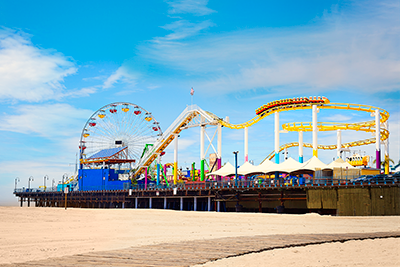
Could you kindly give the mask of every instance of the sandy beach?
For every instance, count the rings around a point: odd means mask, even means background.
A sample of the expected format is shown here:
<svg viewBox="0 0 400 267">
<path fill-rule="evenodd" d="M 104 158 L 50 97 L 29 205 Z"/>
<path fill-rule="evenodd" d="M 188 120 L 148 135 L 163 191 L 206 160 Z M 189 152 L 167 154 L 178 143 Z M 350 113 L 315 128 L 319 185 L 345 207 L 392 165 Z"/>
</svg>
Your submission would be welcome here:
<svg viewBox="0 0 400 267">
<path fill-rule="evenodd" d="M 124 209 L 76 209 L 0 207 L 0 264 L 22 262 L 96 251 L 104 251 L 162 243 L 241 236 L 272 235 L 278 234 L 361 233 L 400 231 L 400 216 L 374 217 L 343 217 L 321 216 L 316 214 L 296 215 L 289 215 L 246 213 L 185 212 L 166 210 Z M 400 239 L 396 238 L 354 241 L 316 245 L 294 248 L 280 249 L 220 260 L 208 263 L 204 266 L 267 266 L 275 262 L 282 266 L 290 264 L 300 266 L 400 266 L 400 257 L 397 252 L 400 247 Z"/>
</svg>

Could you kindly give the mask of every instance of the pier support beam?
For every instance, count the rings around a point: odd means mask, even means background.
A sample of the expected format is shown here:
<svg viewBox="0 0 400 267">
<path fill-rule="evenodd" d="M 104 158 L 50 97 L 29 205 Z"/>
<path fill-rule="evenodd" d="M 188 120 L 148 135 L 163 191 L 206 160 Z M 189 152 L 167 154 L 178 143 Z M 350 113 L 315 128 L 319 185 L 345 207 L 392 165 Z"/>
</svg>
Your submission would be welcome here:
<svg viewBox="0 0 400 267">
<path fill-rule="evenodd" d="M 180 197 L 180 211 L 184 210 L 183 209 L 183 197 Z"/>
<path fill-rule="evenodd" d="M 152 197 L 150 197 L 149 200 L 149 209 L 152 209 Z"/>
<path fill-rule="evenodd" d="M 220 201 L 217 201 L 217 212 L 220 212 Z"/>
<path fill-rule="evenodd" d="M 139 208 L 138 207 L 138 199 L 136 196 L 135 201 L 135 209 Z"/>
<path fill-rule="evenodd" d="M 211 197 L 208 197 L 207 207 L 207 211 L 211 211 Z"/>
<path fill-rule="evenodd" d="M 194 197 L 194 211 L 197 211 L 197 197 Z"/>
<path fill-rule="evenodd" d="M 164 209 L 167 209 L 167 199 L 168 198 L 164 197 Z"/>
</svg>

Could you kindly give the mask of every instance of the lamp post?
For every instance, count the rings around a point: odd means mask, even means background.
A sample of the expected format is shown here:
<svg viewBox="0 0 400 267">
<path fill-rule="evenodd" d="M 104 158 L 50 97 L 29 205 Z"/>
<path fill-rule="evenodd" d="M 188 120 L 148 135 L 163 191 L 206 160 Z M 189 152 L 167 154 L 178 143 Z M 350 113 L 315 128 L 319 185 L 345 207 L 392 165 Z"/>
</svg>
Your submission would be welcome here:
<svg viewBox="0 0 400 267">
<path fill-rule="evenodd" d="M 237 154 L 240 152 L 238 151 L 234 151 L 233 153 L 235 156 L 235 186 L 239 185 L 238 184 L 238 178 L 237 171 L 238 167 L 237 162 Z"/>
<path fill-rule="evenodd" d="M 48 175 L 45 175 L 44 178 L 44 191 L 46 191 L 46 180 L 50 180 L 49 179 Z"/>
<path fill-rule="evenodd" d="M 16 177 L 15 180 L 15 190 L 16 192 L 17 185 L 18 181 L 19 183 L 20 181 L 19 177 Z"/>
<path fill-rule="evenodd" d="M 33 176 L 30 176 L 28 180 L 28 191 L 30 191 L 30 182 L 33 181 L 34 181 L 34 180 Z"/>
</svg>

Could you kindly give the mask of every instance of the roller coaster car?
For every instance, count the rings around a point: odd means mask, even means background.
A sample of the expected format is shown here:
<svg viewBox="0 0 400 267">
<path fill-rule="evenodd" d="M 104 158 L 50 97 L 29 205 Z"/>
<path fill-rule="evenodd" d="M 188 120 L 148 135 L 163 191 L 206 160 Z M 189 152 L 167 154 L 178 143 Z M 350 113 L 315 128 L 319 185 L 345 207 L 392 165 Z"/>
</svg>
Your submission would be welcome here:
<svg viewBox="0 0 400 267">
<path fill-rule="evenodd" d="M 280 106 L 284 106 L 294 104 L 314 104 L 312 103 L 319 104 L 326 104 L 330 102 L 326 97 L 315 97 L 309 96 L 311 97 L 300 97 L 288 99 L 284 99 L 270 102 L 268 104 L 264 105 L 257 109 L 256 110 L 256 114 L 259 115 L 268 110 L 275 107 Z"/>
</svg>

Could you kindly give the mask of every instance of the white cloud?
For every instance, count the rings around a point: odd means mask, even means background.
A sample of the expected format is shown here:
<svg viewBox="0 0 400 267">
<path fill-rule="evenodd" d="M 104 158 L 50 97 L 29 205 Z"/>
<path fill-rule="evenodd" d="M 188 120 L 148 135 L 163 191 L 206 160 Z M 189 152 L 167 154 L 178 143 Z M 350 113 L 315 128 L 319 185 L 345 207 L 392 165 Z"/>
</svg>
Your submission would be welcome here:
<svg viewBox="0 0 400 267">
<path fill-rule="evenodd" d="M 7 99 L 27 101 L 33 102 L 51 99 L 56 99 L 62 96 L 64 88 L 63 83 L 64 77 L 73 74 L 77 71 L 75 65 L 71 60 L 60 53 L 52 50 L 35 47 L 31 42 L 27 34 L 19 32 L 14 32 L 10 30 L 0 30 L 0 99 Z"/>
<path fill-rule="evenodd" d="M 266 89 L 273 93 L 284 87 L 286 93 L 291 94 L 300 90 L 304 93 L 331 91 L 340 88 L 350 88 L 355 91 L 361 89 L 366 93 L 374 93 L 384 91 L 395 91 L 399 89 L 400 79 L 400 33 L 399 4 L 386 5 L 369 1 L 369 5 L 359 6 L 357 4 L 342 13 L 328 13 L 308 26 L 282 29 L 260 29 L 234 32 L 223 34 L 210 34 L 205 37 L 183 43 L 165 42 L 154 43 L 151 47 L 141 48 L 144 56 L 154 61 L 191 74 L 191 80 L 198 73 L 198 86 L 209 92 L 229 93 L 254 89 Z M 207 78 L 200 77 L 203 73 L 207 73 Z"/>
<path fill-rule="evenodd" d="M 191 13 L 195 15 L 200 16 L 208 15 L 217 11 L 211 9 L 207 7 L 208 0 L 176 0 L 174 1 L 167 1 L 171 8 L 169 11 L 170 14 Z"/>
<path fill-rule="evenodd" d="M 22 105 L 17 107 L 15 111 L 17 114 L 13 115 L 9 114 L 4 114 L 0 119 L 0 130 L 21 133 L 30 135 L 32 134 L 51 139 L 58 139 L 76 135 L 77 140 L 79 139 L 80 129 L 93 112 L 89 110 L 77 109 L 67 104 L 45 104 L 40 106 L 30 105 Z"/>
<path fill-rule="evenodd" d="M 184 20 L 179 20 L 167 25 L 161 27 L 164 29 L 169 30 L 174 32 L 165 36 L 166 37 L 156 38 L 154 41 L 158 43 L 161 43 L 166 41 L 170 41 L 182 39 L 195 35 L 199 32 L 204 29 L 206 29 L 215 25 L 209 20 L 203 21 L 199 23 L 192 23 L 188 21 Z"/>
<path fill-rule="evenodd" d="M 104 83 L 103 88 L 110 88 L 114 86 L 114 84 L 119 83 L 121 82 L 129 85 L 132 86 L 136 85 L 136 82 L 138 77 L 123 66 L 121 66 L 111 75 L 110 75 Z"/>
</svg>

